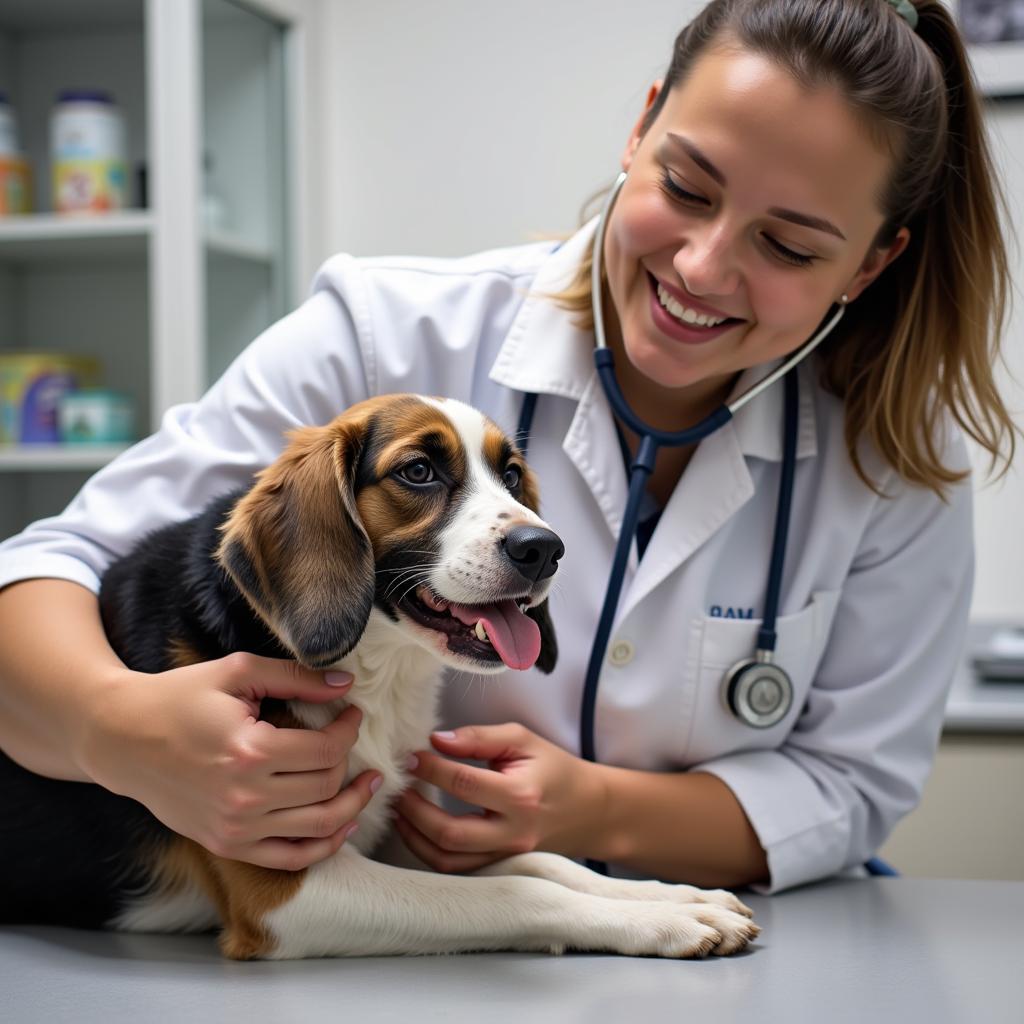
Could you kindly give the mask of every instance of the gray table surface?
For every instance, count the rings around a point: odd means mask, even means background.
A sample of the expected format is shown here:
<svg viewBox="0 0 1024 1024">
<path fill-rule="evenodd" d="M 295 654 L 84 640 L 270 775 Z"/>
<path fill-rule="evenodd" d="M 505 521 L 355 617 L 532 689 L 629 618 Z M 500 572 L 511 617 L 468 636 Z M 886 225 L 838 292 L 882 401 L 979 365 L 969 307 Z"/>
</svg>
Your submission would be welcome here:
<svg viewBox="0 0 1024 1024">
<path fill-rule="evenodd" d="M 1024 1023 L 1024 883 L 895 879 L 829 881 L 773 897 L 747 896 L 764 931 L 750 952 L 734 957 L 681 962 L 572 953 L 562 957 L 524 954 L 238 963 L 221 960 L 211 936 L 122 935 L 36 927 L 0 928 L 0 1019 L 6 1022 L 192 1022 L 391 1021 L 413 1024 L 424 1021 L 536 1024 L 613 1024 L 769 1022 L 955 1024 Z"/>
</svg>

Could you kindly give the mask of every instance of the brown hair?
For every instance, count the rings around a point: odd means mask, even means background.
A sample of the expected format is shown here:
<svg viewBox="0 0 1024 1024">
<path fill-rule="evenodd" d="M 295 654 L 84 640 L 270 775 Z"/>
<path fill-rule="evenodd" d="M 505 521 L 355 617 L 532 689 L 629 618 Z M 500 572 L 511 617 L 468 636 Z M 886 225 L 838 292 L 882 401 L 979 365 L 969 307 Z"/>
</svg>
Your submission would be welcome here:
<svg viewBox="0 0 1024 1024">
<path fill-rule="evenodd" d="M 713 0 L 677 37 L 663 87 L 643 122 L 643 132 L 651 126 L 671 89 L 683 82 L 699 56 L 715 45 L 736 44 L 770 58 L 806 86 L 829 84 L 838 88 L 893 158 L 893 173 L 881 201 L 885 220 L 874 245 L 889 246 L 902 225 L 911 235 L 907 249 L 870 286 L 819 350 L 823 386 L 844 400 L 846 444 L 857 473 L 874 489 L 858 454 L 858 441 L 866 436 L 903 479 L 937 490 L 965 475 L 942 464 L 943 422 L 948 413 L 990 456 L 993 470 L 1002 459 L 1004 473 L 1014 453 L 1016 428 L 997 391 L 993 372 L 1008 311 L 1010 277 L 1000 214 L 1007 211 L 987 143 L 981 105 L 960 34 L 942 0 L 915 0 L 919 21 L 916 30 L 885 0 Z M 572 283 L 554 299 L 579 314 L 581 326 L 592 328 L 589 255 Z"/>
</svg>

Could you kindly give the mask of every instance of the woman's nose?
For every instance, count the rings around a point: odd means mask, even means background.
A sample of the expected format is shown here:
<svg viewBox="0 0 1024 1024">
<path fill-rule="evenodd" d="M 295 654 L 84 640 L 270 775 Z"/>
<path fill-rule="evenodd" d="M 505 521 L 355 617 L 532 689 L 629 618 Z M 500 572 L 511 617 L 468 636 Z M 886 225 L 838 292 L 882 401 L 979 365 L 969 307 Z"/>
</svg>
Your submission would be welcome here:
<svg viewBox="0 0 1024 1024">
<path fill-rule="evenodd" d="M 687 289 L 696 297 L 729 296 L 737 290 L 741 276 L 736 250 L 736 240 L 726 224 L 711 223 L 692 227 L 681 240 L 673 259 L 673 265 Z"/>
</svg>

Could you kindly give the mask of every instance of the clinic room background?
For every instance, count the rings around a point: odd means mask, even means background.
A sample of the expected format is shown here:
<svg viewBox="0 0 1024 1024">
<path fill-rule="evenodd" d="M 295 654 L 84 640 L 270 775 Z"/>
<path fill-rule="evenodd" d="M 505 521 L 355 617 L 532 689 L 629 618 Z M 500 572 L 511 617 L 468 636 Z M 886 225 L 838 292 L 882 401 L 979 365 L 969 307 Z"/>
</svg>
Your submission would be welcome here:
<svg viewBox="0 0 1024 1024">
<path fill-rule="evenodd" d="M 574 230 L 586 199 L 611 184 L 632 125 L 668 59 L 667 42 L 701 4 L 692 0 L 585 0 L 519 0 L 513 4 L 462 0 L 245 0 L 0 0 L 0 437 L 0 535 L 63 506 L 89 472 L 111 457 L 129 436 L 145 433 L 169 404 L 194 397 L 260 329 L 302 300 L 318 263 L 332 253 L 454 255 Z M 1024 670 L 1024 594 L 1024 478 L 1019 462 L 1000 483 L 986 483 L 979 459 L 976 516 L 978 566 L 969 649 L 954 688 L 938 763 L 922 803 L 881 852 L 908 875 L 1024 878 L 1024 810 L 1014 780 L 1024 776 L 1024 671 L 1015 682 L 979 684 L 970 671 L 971 654 L 1002 652 Z M 989 123 L 1017 234 L 1024 233 L 1024 77 L 1016 96 L 988 105 Z M 1024 414 L 1024 309 L 1017 295 L 1001 378 L 1010 407 Z M 113 186 L 73 177 L 61 143 L 85 130 L 97 160 L 118 160 L 122 176 Z M 48 419 L 36 437 L 18 437 L 13 410 L 24 407 L 33 373 L 55 382 Z M 1014 250 L 1017 289 L 1024 280 L 1024 254 Z M 91 206 L 92 217 L 66 215 Z"/>
</svg>

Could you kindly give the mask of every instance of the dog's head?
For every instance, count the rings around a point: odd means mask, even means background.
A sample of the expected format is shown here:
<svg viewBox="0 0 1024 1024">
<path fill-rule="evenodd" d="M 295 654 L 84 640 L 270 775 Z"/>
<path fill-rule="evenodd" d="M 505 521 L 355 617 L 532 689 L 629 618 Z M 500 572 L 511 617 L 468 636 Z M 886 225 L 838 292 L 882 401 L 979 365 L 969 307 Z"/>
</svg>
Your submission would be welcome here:
<svg viewBox="0 0 1024 1024">
<path fill-rule="evenodd" d="M 558 537 L 539 519 L 536 481 L 514 443 L 479 412 L 457 401 L 395 395 L 372 399 L 353 407 L 326 426 L 293 431 L 286 452 L 258 476 L 256 484 L 235 506 L 225 524 L 216 558 L 261 618 L 300 662 L 313 668 L 330 666 L 356 646 L 374 607 L 447 664 L 476 671 L 555 667 L 556 647 L 546 601 L 563 547 Z"/>
</svg>

